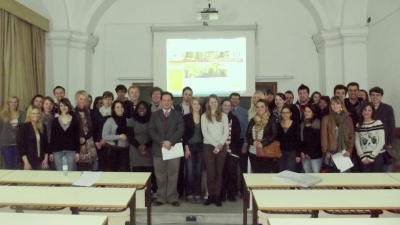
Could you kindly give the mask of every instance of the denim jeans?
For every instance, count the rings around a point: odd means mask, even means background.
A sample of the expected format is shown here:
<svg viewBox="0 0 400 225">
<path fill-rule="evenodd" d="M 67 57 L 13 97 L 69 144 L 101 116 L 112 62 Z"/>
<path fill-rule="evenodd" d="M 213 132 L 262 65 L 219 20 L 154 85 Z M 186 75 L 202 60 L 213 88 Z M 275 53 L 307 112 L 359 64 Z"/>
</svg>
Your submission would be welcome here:
<svg viewBox="0 0 400 225">
<path fill-rule="evenodd" d="M 65 156 L 67 160 L 68 170 L 69 171 L 76 171 L 76 167 L 75 158 L 76 151 L 66 150 L 62 150 L 64 151 L 58 151 L 53 153 L 54 163 L 57 171 L 62 171 L 63 161 L 63 156 Z"/>
<path fill-rule="evenodd" d="M 9 146 L 1 146 L 1 153 L 5 163 L 6 169 L 21 169 L 21 161 L 17 145 L 13 145 Z"/>
<path fill-rule="evenodd" d="M 321 158 L 317 158 L 319 159 L 301 159 L 301 160 L 303 167 L 305 173 L 320 173 L 322 163 L 323 159 Z"/>
<path fill-rule="evenodd" d="M 290 171 L 295 172 L 296 166 L 296 152 L 294 151 L 282 151 L 282 155 L 279 159 L 278 161 L 279 165 L 279 171 L 289 170 Z"/>
<path fill-rule="evenodd" d="M 197 143 L 193 144 L 189 144 L 189 148 L 191 155 L 186 161 L 185 165 L 186 167 L 186 196 L 200 196 L 201 194 L 201 183 L 202 179 L 203 163 L 203 143 Z"/>
</svg>

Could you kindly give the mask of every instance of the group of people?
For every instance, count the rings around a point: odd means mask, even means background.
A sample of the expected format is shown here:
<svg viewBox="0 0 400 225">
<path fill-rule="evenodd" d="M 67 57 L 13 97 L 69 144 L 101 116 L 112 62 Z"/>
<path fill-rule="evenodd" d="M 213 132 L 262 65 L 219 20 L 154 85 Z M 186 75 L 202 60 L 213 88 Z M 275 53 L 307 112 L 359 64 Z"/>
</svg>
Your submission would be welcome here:
<svg viewBox="0 0 400 225">
<path fill-rule="evenodd" d="M 252 95 L 250 110 L 240 107 L 240 93 L 233 93 L 227 98 L 221 100 L 214 93 L 203 100 L 193 96 L 193 90 L 186 86 L 182 91 L 182 103 L 173 105 L 174 95 L 154 86 L 151 91 L 152 102 L 139 101 L 140 93 L 137 86 L 132 86 L 127 89 L 124 85 L 118 85 L 115 90 L 117 97 L 110 91 L 105 91 L 103 95 L 95 98 L 92 105 L 92 97 L 85 91 L 78 91 L 75 95 L 75 108 L 65 96 L 65 89 L 58 85 L 53 91 L 56 103 L 51 96 L 34 95 L 26 112 L 19 108 L 19 99 L 15 96 L 8 98 L 0 113 L 0 137 L 1 153 L 7 169 L 44 170 L 48 169 L 62 170 L 65 159 L 69 170 L 92 171 L 152 172 L 152 192 L 156 193 L 155 206 L 169 203 L 174 206 L 179 206 L 179 197 L 184 195 L 189 203 L 221 206 L 223 201 L 236 201 L 235 197 L 241 190 L 243 180 L 239 174 L 246 173 L 249 159 L 253 173 L 274 173 L 286 170 L 310 173 L 319 173 L 323 164 L 334 166 L 330 156 L 339 153 L 351 158 L 354 164 L 352 172 L 385 172 L 385 152 L 393 147 L 395 124 L 394 113 L 392 107 L 382 102 L 383 90 L 378 87 L 371 88 L 368 94 L 359 88 L 358 83 L 352 82 L 346 86 L 340 85 L 335 86 L 332 99 L 315 91 L 310 98 L 310 90 L 305 84 L 298 87 L 298 101 L 293 104 L 294 96 L 292 91 L 274 94 L 270 91 L 257 91 Z M 275 141 L 279 141 L 282 156 L 278 158 L 266 158 L 257 156 L 257 150 L 269 145 Z M 161 148 L 169 149 L 182 141 L 184 157 L 163 160 Z M 204 192 L 202 188 L 203 169 L 206 171 L 206 201 L 201 197 Z"/>
</svg>

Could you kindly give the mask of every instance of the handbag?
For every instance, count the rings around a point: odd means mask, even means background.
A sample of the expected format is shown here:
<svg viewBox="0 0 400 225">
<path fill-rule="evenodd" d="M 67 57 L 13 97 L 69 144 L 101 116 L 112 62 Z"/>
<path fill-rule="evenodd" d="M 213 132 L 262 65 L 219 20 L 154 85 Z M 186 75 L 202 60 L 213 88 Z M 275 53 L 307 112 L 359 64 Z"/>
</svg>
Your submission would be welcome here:
<svg viewBox="0 0 400 225">
<path fill-rule="evenodd" d="M 342 172 L 338 169 L 337 168 L 334 163 L 332 159 L 333 158 L 330 158 L 329 163 L 330 164 L 323 163 L 321 167 L 321 173 L 339 173 Z"/>
<path fill-rule="evenodd" d="M 280 142 L 276 140 L 270 144 L 262 148 L 256 148 L 256 153 L 257 157 L 272 158 L 279 158 L 283 155 L 282 154 L 280 147 Z"/>
<path fill-rule="evenodd" d="M 389 152 L 387 151 L 386 151 L 382 153 L 384 165 L 389 165 L 393 163 L 393 158 Z"/>
</svg>

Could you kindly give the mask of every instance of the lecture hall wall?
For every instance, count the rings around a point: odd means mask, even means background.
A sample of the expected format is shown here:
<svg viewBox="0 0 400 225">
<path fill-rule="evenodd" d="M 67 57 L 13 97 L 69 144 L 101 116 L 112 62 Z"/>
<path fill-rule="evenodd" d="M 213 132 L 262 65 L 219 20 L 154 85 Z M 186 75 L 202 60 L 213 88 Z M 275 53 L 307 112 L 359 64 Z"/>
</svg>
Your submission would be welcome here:
<svg viewBox="0 0 400 225">
<path fill-rule="evenodd" d="M 71 98 L 77 90 L 84 89 L 96 96 L 107 90 L 112 91 L 119 82 L 128 86 L 135 80 L 117 80 L 121 77 L 130 77 L 141 82 L 151 82 L 158 77 L 152 76 L 152 38 L 150 26 L 201 25 L 196 19 L 196 13 L 210 4 L 219 11 L 219 20 L 208 22 L 209 26 L 218 25 L 241 25 L 258 24 L 256 54 L 256 81 L 265 82 L 278 82 L 278 91 L 283 92 L 289 89 L 295 91 L 301 83 L 307 84 L 312 91 L 319 90 L 324 94 L 332 95 L 333 88 L 336 84 L 356 81 L 366 90 L 378 84 L 385 89 L 384 101 L 394 106 L 396 111 L 400 113 L 399 90 L 393 85 L 399 82 L 400 62 L 399 22 L 400 0 L 359 0 L 355 1 L 343 0 L 236 0 L 168 0 L 84 0 L 16 0 L 50 20 L 51 32 L 47 33 L 46 64 L 46 94 L 51 94 L 53 86 L 60 85 L 67 87 L 67 96 Z M 294 79 L 271 79 L 270 76 L 282 76 L 286 74 Z M 373 22 L 368 26 L 366 21 L 369 16 Z M 399 118 L 396 126 L 400 126 Z"/>
</svg>

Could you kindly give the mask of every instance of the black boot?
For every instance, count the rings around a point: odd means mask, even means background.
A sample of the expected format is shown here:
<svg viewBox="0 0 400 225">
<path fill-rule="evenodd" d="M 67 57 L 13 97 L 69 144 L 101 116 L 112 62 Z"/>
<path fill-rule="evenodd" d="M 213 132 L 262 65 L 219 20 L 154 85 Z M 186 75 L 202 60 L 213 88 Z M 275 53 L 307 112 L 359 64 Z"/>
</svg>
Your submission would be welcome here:
<svg viewBox="0 0 400 225">
<path fill-rule="evenodd" d="M 209 198 L 202 204 L 205 206 L 207 206 L 215 202 L 215 197 L 211 195 L 207 197 Z"/>
<path fill-rule="evenodd" d="M 215 205 L 219 207 L 223 206 L 222 205 L 220 198 L 221 197 L 216 197 L 214 203 L 215 201 Z"/>
</svg>

